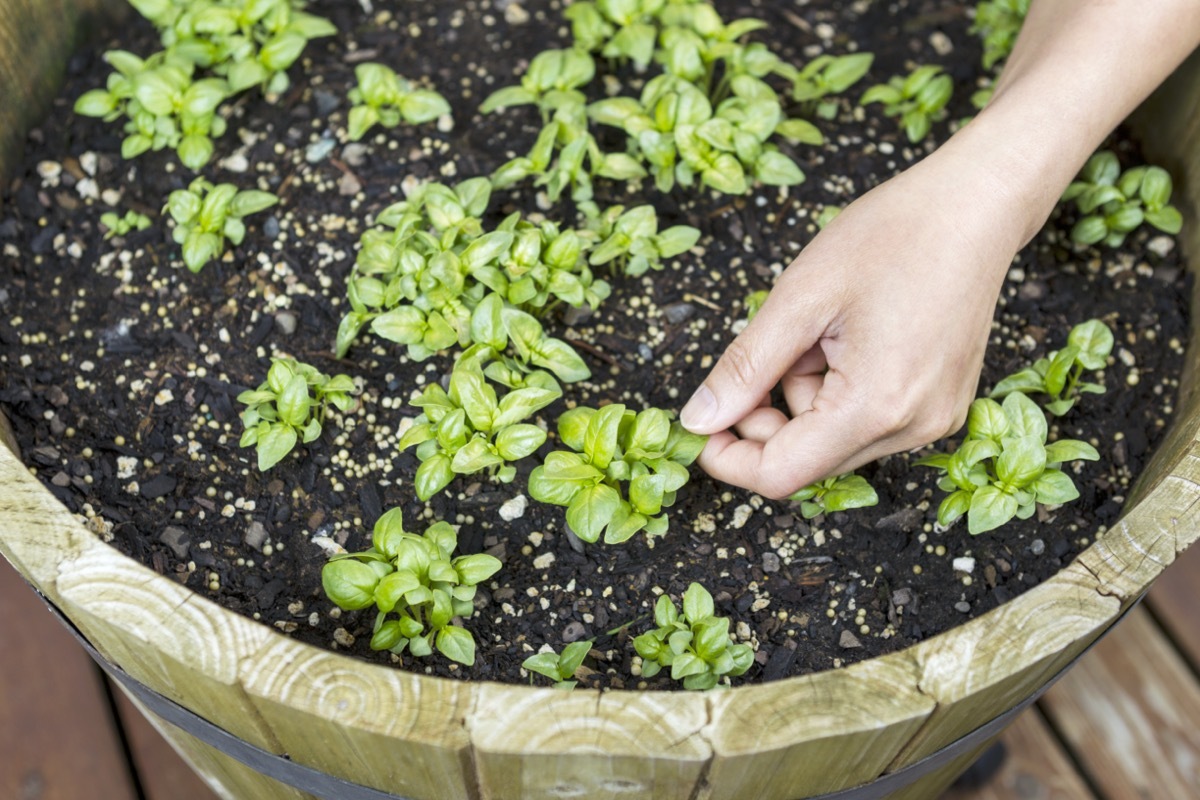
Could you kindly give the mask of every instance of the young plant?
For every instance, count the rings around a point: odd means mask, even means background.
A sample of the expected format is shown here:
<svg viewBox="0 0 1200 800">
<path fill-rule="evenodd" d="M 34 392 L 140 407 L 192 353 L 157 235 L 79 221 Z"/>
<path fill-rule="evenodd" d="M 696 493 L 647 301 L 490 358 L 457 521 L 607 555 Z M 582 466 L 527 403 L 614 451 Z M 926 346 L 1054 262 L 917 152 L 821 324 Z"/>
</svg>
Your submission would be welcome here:
<svg viewBox="0 0 1200 800">
<path fill-rule="evenodd" d="M 262 471 L 270 469 L 292 451 L 298 442 L 308 443 L 319 437 L 329 406 L 345 412 L 354 407 L 357 390 L 353 379 L 343 374 L 331 377 L 308 365 L 289 358 L 272 358 L 266 381 L 256 389 L 242 392 L 236 401 L 248 405 L 241 415 L 245 430 L 239 443 L 241 447 L 255 446 L 257 453 L 258 468 Z"/>
<path fill-rule="evenodd" d="M 449 104 L 443 96 L 434 91 L 420 89 L 384 65 L 364 62 L 356 67 L 357 86 L 350 91 L 349 98 L 353 104 L 348 115 L 348 138 L 353 141 L 360 140 L 376 123 L 391 128 L 403 121 L 411 125 L 416 125 L 431 121 L 451 112 Z"/>
<path fill-rule="evenodd" d="M 151 219 L 147 216 L 131 209 L 122 216 L 115 212 L 108 212 L 101 215 L 100 222 L 108 229 L 104 235 L 105 240 L 118 236 L 124 236 L 135 230 L 139 231 L 148 229 L 152 224 Z"/>
<path fill-rule="evenodd" d="M 1101 320 L 1093 319 L 1077 325 L 1071 330 L 1065 347 L 1000 381 L 989 395 L 995 399 L 1001 399 L 1015 392 L 1030 394 L 1047 394 L 1050 399 L 1045 404 L 1046 410 L 1058 417 L 1066 414 L 1084 393 L 1103 394 L 1106 390 L 1102 383 L 1079 381 L 1085 370 L 1103 370 L 1114 345 L 1114 334 Z"/>
<path fill-rule="evenodd" d="M 114 121 L 124 116 L 128 118 L 125 128 L 126 136 L 122 143 L 122 158 L 133 158 L 149 150 L 175 148 L 182 163 L 190 169 L 198 170 L 210 161 L 214 148 L 212 138 L 222 135 L 226 127 L 225 121 L 215 110 L 231 92 L 228 83 L 220 78 L 193 79 L 195 63 L 172 52 L 159 53 L 144 60 L 131 53 L 117 50 L 106 53 L 105 58 L 117 71 L 109 76 L 105 89 L 92 90 L 79 97 L 74 108 L 78 114 Z"/>
<path fill-rule="evenodd" d="M 984 68 L 990 70 L 995 65 L 1009 56 L 1029 10 L 1031 0 L 986 0 L 976 5 L 974 21 L 969 32 L 979 35 L 983 42 L 983 56 L 982 60 Z"/>
<path fill-rule="evenodd" d="M 476 647 L 472 633 L 454 622 L 472 617 L 477 585 L 493 576 L 502 566 L 499 560 L 485 553 L 454 557 L 458 534 L 447 522 L 437 522 L 420 535 L 405 532 L 399 507 L 384 513 L 375 524 L 371 548 L 363 553 L 337 555 L 322 568 L 322 583 L 326 596 L 342 610 L 378 608 L 370 644 L 372 650 L 386 650 L 399 654 L 407 650 L 415 657 L 429 656 L 435 649 L 453 661 L 469 666 L 474 664 Z"/>
<path fill-rule="evenodd" d="M 626 276 L 633 277 L 641 276 L 650 270 L 663 270 L 662 261 L 679 255 L 691 249 L 699 240 L 701 233 L 698 229 L 684 225 L 673 226 L 659 233 L 657 213 L 652 205 L 643 205 L 628 210 L 618 204 L 600 212 L 589 208 L 584 211 L 589 214 L 589 226 L 599 242 L 588 258 L 590 265 L 597 266 L 612 263 Z"/>
<path fill-rule="evenodd" d="M 486 470 L 503 483 L 511 482 L 517 471 L 511 463 L 532 454 L 544 443 L 547 434 L 541 427 L 524 422 L 561 396 L 561 392 L 533 386 L 511 390 L 500 399 L 475 360 L 462 358 L 451 373 L 448 393 L 435 383 L 410 402 L 423 412 L 401 438 L 397 448 L 402 451 L 416 445 L 421 464 L 414 479 L 414 487 L 420 500 L 427 500 L 448 485 L 456 475 L 470 475 Z"/>
<path fill-rule="evenodd" d="M 937 468 L 940 473 L 939 488 L 950 493 L 938 507 L 938 523 L 946 527 L 963 515 L 967 516 L 969 532 L 974 535 L 998 528 L 1014 518 L 1027 519 L 1034 514 L 1037 504 L 1062 504 L 1075 499 L 1080 495 L 1069 475 L 1060 468 L 1063 463 L 1081 460 L 1098 460 L 1098 453 L 1089 443 L 1075 440 L 1061 440 L 1047 444 L 1048 425 L 1043 411 L 1022 392 L 1014 392 L 1005 398 L 1002 405 L 989 398 L 975 399 L 969 410 L 966 439 L 954 454 L 936 454 L 917 460 L 917 464 Z"/>
<path fill-rule="evenodd" d="M 574 675 L 594 645 L 594 641 L 577 641 L 566 645 L 561 654 L 551 652 L 541 652 L 527 658 L 521 665 L 525 670 L 537 673 L 554 681 L 554 688 L 568 690 L 573 689 L 577 684 Z"/>
<path fill-rule="evenodd" d="M 172 192 L 165 207 L 175 222 L 173 233 L 174 241 L 182 246 L 183 261 L 192 272 L 198 272 L 210 261 L 221 256 L 225 251 L 226 238 L 235 245 L 240 245 L 245 235 L 244 217 L 275 205 L 279 199 L 271 193 L 255 190 L 240 191 L 232 184 L 213 184 L 203 178 L 196 178 L 187 189 Z"/>
<path fill-rule="evenodd" d="M 758 290 L 747 295 L 744 301 L 744 306 L 747 322 L 752 321 L 759 312 L 765 303 L 769 294 L 769 290 Z"/>
<path fill-rule="evenodd" d="M 822 119 L 835 119 L 839 105 L 836 100 L 826 98 L 846 91 L 864 77 L 873 63 L 873 53 L 856 53 L 841 56 L 821 55 L 800 69 L 783 64 L 775 71 L 792 82 L 792 99 L 812 108 L 816 115 Z"/>
<path fill-rule="evenodd" d="M 657 675 L 663 668 L 670 667 L 672 680 L 682 680 L 685 689 L 704 690 L 713 688 L 724 679 L 743 675 L 752 666 L 754 655 L 752 648 L 746 644 L 734 644 L 730 639 L 728 618 L 716 616 L 712 595 L 698 583 L 691 583 L 683 597 L 682 612 L 665 593 L 656 602 L 654 616 L 657 627 L 635 638 L 634 647 L 643 660 L 641 674 L 647 678 Z"/>
<path fill-rule="evenodd" d="M 909 142 L 916 143 L 922 141 L 929 132 L 932 122 L 942 120 L 946 115 L 945 107 L 952 95 L 953 85 L 950 76 L 942 73 L 941 66 L 925 65 L 917 68 L 907 76 L 895 76 L 886 84 L 878 84 L 868 89 L 858 103 L 863 106 L 875 103 L 883 103 L 885 116 L 899 117 Z"/>
<path fill-rule="evenodd" d="M 806 519 L 811 519 L 821 514 L 858 508 L 874 506 L 879 502 L 877 494 L 864 477 L 851 473 L 827 478 L 802 489 L 790 496 L 790 500 L 800 503 L 802 516 Z"/>
<path fill-rule="evenodd" d="M 112 121 L 127 117 L 121 155 L 130 159 L 150 149 L 175 148 L 183 165 L 197 171 L 211 160 L 214 138 L 221 136 L 228 125 L 216 111 L 224 100 L 258 84 L 275 95 L 289 87 L 286 71 L 297 59 L 310 39 L 333 35 L 337 30 L 325 19 L 300 11 L 295 0 L 131 0 L 131 4 L 158 28 L 164 49 L 144 59 L 125 51 L 111 51 L 104 57 L 117 70 L 108 77 L 105 88 L 92 90 L 79 97 L 74 107 L 77 113 Z M 197 69 L 209 74 L 197 78 Z"/>
<path fill-rule="evenodd" d="M 499 259 L 503 278 L 494 276 L 488 287 L 503 294 L 509 304 L 534 311 L 563 302 L 575 307 L 587 306 L 594 310 L 611 294 L 611 287 L 605 280 L 595 278 L 585 256 L 588 242 L 575 230 L 561 230 L 557 224 L 548 221 L 537 225 L 520 219 L 519 214 L 513 214 L 497 229 L 513 233 L 512 246 Z"/>
<path fill-rule="evenodd" d="M 663 410 L 651 408 L 637 413 L 618 403 L 595 409 L 580 407 L 565 412 L 558 420 L 559 438 L 571 451 L 554 451 L 529 475 L 529 494 L 538 501 L 567 507 L 566 520 L 572 531 L 584 542 L 595 543 L 603 533 L 606 544 L 622 543 L 643 529 L 650 536 L 662 536 L 668 528 L 668 517 L 661 511 L 675 503 L 676 493 L 689 479 L 688 468 L 703 448 L 707 437 L 688 433 Z M 622 493 L 622 485 L 629 483 L 627 500 Z"/>
<path fill-rule="evenodd" d="M 1078 244 L 1087 245 L 1102 243 L 1109 247 L 1120 247 L 1129 233 L 1145 222 L 1168 234 L 1178 234 L 1182 225 L 1182 217 L 1178 209 L 1170 204 L 1173 186 L 1170 174 L 1158 166 L 1144 166 L 1132 168 L 1122 173 L 1116 155 L 1110 151 L 1099 151 L 1088 160 L 1076 181 L 1069 185 L 1062 198 L 1063 202 L 1073 201 L 1083 216 L 1072 226 L 1071 239 Z"/>
</svg>

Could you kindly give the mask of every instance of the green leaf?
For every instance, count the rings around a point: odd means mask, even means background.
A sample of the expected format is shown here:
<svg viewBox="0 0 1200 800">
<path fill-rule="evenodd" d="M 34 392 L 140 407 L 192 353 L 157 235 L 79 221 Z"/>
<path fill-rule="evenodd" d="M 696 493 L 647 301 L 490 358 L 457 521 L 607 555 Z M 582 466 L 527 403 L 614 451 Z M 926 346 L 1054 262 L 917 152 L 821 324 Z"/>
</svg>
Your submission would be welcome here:
<svg viewBox="0 0 1200 800">
<path fill-rule="evenodd" d="M 545 441 L 547 433 L 536 425 L 522 424 L 507 426 L 497 434 L 495 441 L 495 447 L 498 454 L 506 461 L 516 461 L 533 454 Z"/>
<path fill-rule="evenodd" d="M 1068 344 L 1077 350 L 1076 360 L 1087 369 L 1098 370 L 1106 366 L 1106 360 L 1114 345 L 1114 337 L 1110 328 L 1098 319 L 1092 319 L 1075 326 L 1068 335 Z"/>
<path fill-rule="evenodd" d="M 711 663 L 727 650 L 730 644 L 728 618 L 718 618 L 710 616 L 692 624 L 695 636 L 693 646 L 697 654 L 705 661 Z"/>
<path fill-rule="evenodd" d="M 647 516 L 658 514 L 661 510 L 666 492 L 664 476 L 657 474 L 634 475 L 630 483 L 629 496 L 631 504 L 636 511 Z"/>
<path fill-rule="evenodd" d="M 436 92 L 428 90 L 415 90 L 402 97 L 399 103 L 400 110 L 405 120 L 411 124 L 421 124 L 436 119 L 445 114 L 449 114 L 451 109 L 446 99 Z"/>
<path fill-rule="evenodd" d="M 831 489 L 825 493 L 823 500 L 826 511 L 833 512 L 873 506 L 878 503 L 878 497 L 876 492 L 862 476 L 852 474 L 840 477 Z"/>
<path fill-rule="evenodd" d="M 667 628 L 673 625 L 678 617 L 678 609 L 667 595 L 663 593 L 656 602 L 654 612 L 655 624 L 661 628 Z"/>
<path fill-rule="evenodd" d="M 1045 446 L 1047 462 L 1052 464 L 1065 463 L 1080 460 L 1095 461 L 1099 460 L 1099 454 L 1093 446 L 1086 442 L 1075 440 L 1060 440 Z"/>
<path fill-rule="evenodd" d="M 544 337 L 537 345 L 529 360 L 535 365 L 548 369 L 564 382 L 571 383 L 587 379 L 591 376 L 591 372 L 576 351 L 567 343 L 555 338 Z"/>
<path fill-rule="evenodd" d="M 1022 488 L 1033 482 L 1046 469 L 1047 455 L 1043 440 L 1036 435 L 1027 435 L 1009 439 L 1004 442 L 1004 448 L 997 460 L 996 473 L 999 479 L 1012 486 Z"/>
<path fill-rule="evenodd" d="M 584 448 L 585 436 L 591 421 L 596 413 L 595 409 L 580 406 L 569 410 L 560 415 L 557 422 L 557 429 L 560 440 L 566 445 L 577 452 L 582 452 Z"/>
<path fill-rule="evenodd" d="M 711 594 L 699 583 L 693 582 L 685 592 L 683 599 L 683 612 L 686 619 L 693 625 L 701 620 L 715 616 L 715 607 Z"/>
<path fill-rule="evenodd" d="M 1079 497 L 1079 493 L 1070 477 L 1060 470 L 1056 469 L 1048 469 L 1037 479 L 1031 487 L 1038 502 L 1046 504 L 1060 504 L 1072 501 Z"/>
<path fill-rule="evenodd" d="M 451 660 L 467 666 L 473 666 L 475 659 L 475 642 L 471 633 L 460 627 L 452 625 L 447 625 L 437 632 L 436 644 L 438 651 Z"/>
<path fill-rule="evenodd" d="M 680 680 L 690 676 L 702 674 L 707 672 L 708 668 L 704 661 L 695 655 L 686 652 L 677 655 L 672 662 L 672 669 L 671 676 L 673 680 Z"/>
<path fill-rule="evenodd" d="M 1048 433 L 1048 428 L 1044 413 L 1037 405 L 1024 394 L 1019 392 L 1008 395 L 1002 403 L 1002 407 L 1009 419 L 1012 436 L 1033 436 L 1044 442 Z"/>
<path fill-rule="evenodd" d="M 458 574 L 461 585 L 474 586 L 488 579 L 501 569 L 502 564 L 496 557 L 481 553 L 458 557 L 454 560 L 453 566 Z"/>
<path fill-rule="evenodd" d="M 502 398 L 499 403 L 499 411 L 495 418 L 493 425 L 498 429 L 526 420 L 561 397 L 561 392 L 535 387 L 527 387 L 511 391 Z"/>
<path fill-rule="evenodd" d="M 616 490 L 604 483 L 581 489 L 576 493 L 570 504 L 566 513 L 567 523 L 580 539 L 586 542 L 593 543 L 599 539 L 601 533 L 611 520 L 622 501 Z"/>
<path fill-rule="evenodd" d="M 570 677 L 574 671 L 562 674 L 559 668 L 559 656 L 552 652 L 534 654 L 523 661 L 521 666 L 528 671 L 540 674 L 555 681 L 560 681 Z"/>
<path fill-rule="evenodd" d="M 881 103 L 887 106 L 892 106 L 903 101 L 903 96 L 900 90 L 886 84 L 878 84 L 867 89 L 859 100 L 859 105 L 863 106 L 874 103 Z"/>
<path fill-rule="evenodd" d="M 371 324 L 371 330 L 377 335 L 385 339 L 403 344 L 413 344 L 422 342 L 426 328 L 426 320 L 424 314 L 414 306 L 400 306 L 376 317 Z"/>
<path fill-rule="evenodd" d="M 87 92 L 79 97 L 74 106 L 74 112 L 85 116 L 102 118 L 113 112 L 117 107 L 117 98 L 105 90 L 98 89 Z"/>
<path fill-rule="evenodd" d="M 421 463 L 415 476 L 414 484 L 418 497 L 423 501 L 427 500 L 447 486 L 453 479 L 455 474 L 451 466 L 451 460 L 446 455 L 438 454 Z"/>
<path fill-rule="evenodd" d="M 287 425 L 275 423 L 259 434 L 256 450 L 258 459 L 258 467 L 260 471 L 266 471 L 283 459 L 295 446 L 298 440 L 298 436 L 294 428 Z"/>
<path fill-rule="evenodd" d="M 606 469 L 617 452 L 618 436 L 620 425 L 626 410 L 624 404 L 611 404 L 600 408 L 592 417 L 584 434 L 583 452 L 590 463 L 600 470 Z"/>
<path fill-rule="evenodd" d="M 230 202 L 229 212 L 232 216 L 240 218 L 254 214 L 276 205 L 279 201 L 278 197 L 272 193 L 258 190 L 244 190 L 237 193 Z"/>
<path fill-rule="evenodd" d="M 544 466 L 538 466 L 531 472 L 528 484 L 530 496 L 537 501 L 562 506 L 569 506 L 576 495 L 587 483 L 582 480 L 560 477 L 551 472 Z M 551 461 L 548 456 L 547 462 Z"/>
<path fill-rule="evenodd" d="M 1083 245 L 1090 245 L 1098 243 L 1108 235 L 1108 229 L 1104 218 L 1097 215 L 1089 215 L 1078 220 L 1072 228 L 1071 233 L 1071 238 L 1075 243 Z"/>
<path fill-rule="evenodd" d="M 505 460 L 491 450 L 486 439 L 482 434 L 478 434 L 455 453 L 451 462 L 451 467 L 454 473 L 466 475 L 474 474 L 484 469 L 502 464 Z"/>
<path fill-rule="evenodd" d="M 759 158 L 755 167 L 756 175 L 761 182 L 767 185 L 788 186 L 800 184 L 806 179 L 802 170 L 787 156 L 777 151 L 764 151 Z"/>
<path fill-rule="evenodd" d="M 258 58 L 265 67 L 273 72 L 285 70 L 295 62 L 302 52 L 307 43 L 307 39 L 296 33 L 285 32 L 274 37 L 264 44 L 259 52 Z"/>
<path fill-rule="evenodd" d="M 333 603 L 345 610 L 356 610 L 366 608 L 375 603 L 375 590 L 380 578 L 370 566 L 354 559 L 338 559 L 325 564 L 322 569 L 322 585 L 325 593 Z"/>
<path fill-rule="evenodd" d="M 973 401 L 969 409 L 967 424 L 970 437 L 991 439 L 998 441 L 1008 433 L 1010 426 L 1008 418 L 1000 404 L 993 400 L 986 398 L 980 398 Z M 1001 390 L 999 384 L 993 394 Z"/>
<path fill-rule="evenodd" d="M 537 103 L 537 94 L 522 86 L 509 86 L 496 91 L 489 95 L 479 109 L 481 113 L 488 114 L 500 109 L 508 107 L 532 104 Z"/>
<path fill-rule="evenodd" d="M 1171 235 L 1177 235 L 1181 230 L 1183 222 L 1181 212 L 1173 206 L 1166 206 L 1157 210 L 1148 210 L 1145 214 L 1145 220 L 1157 229 Z"/>
<path fill-rule="evenodd" d="M 296 374 L 287 382 L 279 396 L 276 404 L 280 419 L 285 423 L 296 428 L 304 427 L 308 419 L 312 400 L 309 394 L 307 382 L 302 375 Z"/>
<path fill-rule="evenodd" d="M 1162 167 L 1152 166 L 1146 169 L 1138 194 L 1148 210 L 1160 210 L 1168 204 L 1173 190 L 1172 180 L 1169 174 Z"/>
<path fill-rule="evenodd" d="M 666 457 L 679 464 L 687 466 L 693 463 L 703 450 L 708 440 L 708 436 L 692 433 L 683 428 L 677 421 L 671 424 L 671 431 L 666 448 Z"/>
<path fill-rule="evenodd" d="M 671 227 L 663 231 L 654 238 L 655 247 L 662 258 L 672 258 L 689 250 L 697 244 L 701 234 L 699 230 L 690 226 L 679 225 Z"/>
<path fill-rule="evenodd" d="M 398 570 L 390 573 L 379 579 L 374 591 L 375 602 L 380 611 L 387 613 L 392 611 L 403 599 L 406 594 L 419 587 L 421 583 L 417 576 L 409 570 Z"/>
<path fill-rule="evenodd" d="M 1011 520 L 1017 514 L 1018 504 L 1014 497 L 993 486 L 985 486 L 974 492 L 971 499 L 968 515 L 968 530 L 970 534 L 975 535 L 997 528 Z"/>
<path fill-rule="evenodd" d="M 944 527 L 948 526 L 960 517 L 968 512 L 973 492 L 960 489 L 953 492 L 942 501 L 939 507 L 937 517 L 938 523 Z"/>
<path fill-rule="evenodd" d="M 1033 393 L 1046 392 L 1044 376 L 1031 366 L 1000 380 L 990 394 L 991 398 L 1003 398 L 1014 392 Z"/>
</svg>

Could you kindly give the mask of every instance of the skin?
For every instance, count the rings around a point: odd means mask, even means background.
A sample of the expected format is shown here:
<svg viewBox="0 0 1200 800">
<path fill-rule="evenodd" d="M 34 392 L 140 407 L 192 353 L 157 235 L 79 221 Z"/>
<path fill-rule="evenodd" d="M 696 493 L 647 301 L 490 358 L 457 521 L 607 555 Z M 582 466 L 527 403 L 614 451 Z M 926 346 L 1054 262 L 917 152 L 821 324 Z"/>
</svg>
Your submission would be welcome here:
<svg viewBox="0 0 1200 800">
<path fill-rule="evenodd" d="M 698 463 L 715 478 L 777 499 L 827 476 L 843 473 L 886 455 L 920 447 L 959 430 L 975 395 L 996 300 L 1013 257 L 1040 230 L 1067 185 L 1103 140 L 1200 42 L 1200 1 L 1180 0 L 1035 0 L 988 107 L 933 154 L 852 202 L 784 271 L 759 314 L 732 343 L 680 414 L 682 424 L 692 432 L 712 435 Z M 770 391 L 781 386 L 790 415 L 770 407 Z"/>
</svg>

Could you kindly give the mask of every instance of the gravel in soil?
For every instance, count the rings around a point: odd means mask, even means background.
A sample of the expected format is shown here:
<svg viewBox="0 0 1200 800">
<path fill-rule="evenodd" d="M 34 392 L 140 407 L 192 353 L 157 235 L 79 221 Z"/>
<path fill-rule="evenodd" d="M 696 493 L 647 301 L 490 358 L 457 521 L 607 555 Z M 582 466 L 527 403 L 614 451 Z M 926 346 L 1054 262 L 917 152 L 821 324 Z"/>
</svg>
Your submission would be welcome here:
<svg viewBox="0 0 1200 800">
<path fill-rule="evenodd" d="M 329 352 L 356 243 L 370 215 L 397 199 L 408 182 L 482 175 L 531 144 L 537 115 L 515 110 L 481 119 L 474 109 L 491 90 L 513 82 L 529 58 L 564 34 L 556 3 L 399 3 L 313 3 L 343 34 L 311 45 L 288 93 L 273 105 L 254 95 L 230 104 L 230 127 L 206 176 L 278 193 L 281 205 L 253 219 L 245 243 L 195 276 L 183 269 L 161 210 L 167 194 L 192 178 L 168 153 L 121 161 L 118 128 L 71 114 L 74 97 L 102 82 L 104 41 L 75 55 L 52 116 L 28 137 L 28 168 L 5 189 L 0 217 L 0 406 L 11 418 L 27 462 L 51 492 L 115 548 L 221 604 L 307 642 L 437 675 L 520 682 L 520 661 L 543 646 L 594 637 L 591 685 L 673 688 L 667 678 L 635 679 L 631 637 L 647 629 L 657 594 L 680 595 L 691 580 L 708 586 L 736 636 L 757 648 L 756 664 L 742 681 L 771 680 L 835 667 L 899 649 L 982 614 L 1054 574 L 1117 520 L 1130 487 L 1170 420 L 1188 327 L 1185 274 L 1171 239 L 1141 232 L 1119 251 L 1075 250 L 1066 240 L 1072 219 L 1057 216 L 1014 263 L 1000 297 L 982 387 L 1061 345 L 1071 324 L 1099 316 L 1117 331 L 1117 347 L 1103 378 L 1109 391 L 1055 422 L 1052 435 L 1092 441 L 1103 458 L 1075 469 L 1081 500 L 978 537 L 933 526 L 940 496 L 932 474 L 901 453 L 861 470 L 881 495 L 878 507 L 804 522 L 795 507 L 715 483 L 695 470 L 660 540 L 575 550 L 563 535 L 563 510 L 524 500 L 528 462 L 510 486 L 462 478 L 426 505 L 410 489 L 417 459 L 394 445 L 416 410 L 405 404 L 410 391 L 447 374 L 449 356 L 411 364 L 396 345 L 365 339 L 340 363 Z M 814 219 L 826 205 L 841 205 L 918 159 L 949 134 L 946 122 L 919 148 L 906 143 L 895 122 L 845 101 L 824 147 L 793 150 L 809 181 L 791 190 L 760 189 L 747 196 L 659 195 L 649 187 L 599 186 L 600 202 L 653 202 L 665 224 L 690 223 L 705 233 L 699 247 L 656 275 L 622 280 L 599 312 L 549 322 L 583 351 L 595 377 L 566 391 L 569 403 L 679 407 L 744 323 L 743 297 L 772 281 L 816 231 Z M 321 594 L 319 572 L 330 548 L 364 549 L 375 518 L 399 505 L 411 530 L 441 518 L 460 525 L 460 553 L 488 551 L 505 567 L 479 594 L 470 627 L 480 646 L 475 667 L 370 652 L 371 612 L 339 613 Z M 951 119 L 967 116 L 980 53 L 959 3 L 716 3 L 725 15 L 767 18 L 766 40 L 796 63 L 826 51 L 873 50 L 878 58 L 860 89 L 922 62 L 944 64 L 957 83 Z M 320 439 L 262 475 L 251 451 L 239 449 L 238 392 L 261 382 L 272 353 L 287 353 L 329 372 L 347 372 L 365 381 L 361 407 L 328 425 Z M 452 101 L 455 123 L 373 132 L 361 144 L 342 141 L 354 65 L 380 59 L 408 77 L 423 76 Z M 131 208 L 152 215 L 154 227 L 102 242 L 99 215 Z M 120 45 L 143 54 L 155 49 L 154 32 L 140 21 L 123 29 Z M 492 203 L 496 218 L 514 208 L 535 210 L 539 199 L 526 188 Z M 1138 160 L 1135 144 L 1121 136 L 1111 142 L 1128 164 Z M 561 405 L 540 416 L 550 430 Z"/>
</svg>

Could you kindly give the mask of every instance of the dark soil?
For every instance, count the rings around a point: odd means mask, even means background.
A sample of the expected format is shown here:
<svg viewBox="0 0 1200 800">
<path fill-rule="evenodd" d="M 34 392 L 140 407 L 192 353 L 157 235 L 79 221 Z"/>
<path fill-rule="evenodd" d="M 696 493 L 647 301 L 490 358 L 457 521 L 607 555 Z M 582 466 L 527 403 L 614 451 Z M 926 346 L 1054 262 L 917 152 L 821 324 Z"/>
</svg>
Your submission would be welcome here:
<svg viewBox="0 0 1200 800">
<path fill-rule="evenodd" d="M 353 2 L 318 2 L 312 9 L 334 20 L 343 35 L 311 45 L 287 95 L 275 106 L 248 94 L 233 104 L 231 125 L 206 176 L 278 192 L 282 205 L 253 219 L 244 245 L 195 276 L 182 268 L 161 209 L 168 193 L 192 179 L 170 153 L 120 160 L 118 128 L 71 114 L 72 100 L 106 76 L 102 42 L 76 55 L 52 117 L 28 138 L 28 168 L 5 189 L 0 216 L 0 408 L 11 417 L 26 458 L 51 492 L 121 551 L 224 605 L 311 643 L 442 675 L 521 682 L 520 661 L 543 645 L 596 637 L 594 684 L 631 687 L 632 636 L 644 631 L 658 591 L 679 595 L 695 579 L 709 588 L 740 637 L 757 647 L 757 664 L 743 680 L 768 680 L 835 667 L 899 649 L 973 618 L 1050 577 L 1118 519 L 1126 493 L 1169 422 L 1188 327 L 1185 278 L 1173 243 L 1142 231 L 1118 252 L 1071 249 L 1066 238 L 1072 219 L 1056 217 L 1014 264 L 998 307 L 983 387 L 1062 344 L 1070 325 L 1100 316 L 1118 331 L 1118 349 L 1103 377 L 1109 390 L 1058 422 L 1056 435 L 1092 441 L 1103 458 L 1078 470 L 1079 502 L 979 537 L 932 526 L 940 496 L 932 473 L 900 454 L 861 470 L 881 495 L 878 507 L 804 523 L 796 508 L 715 483 L 695 470 L 661 540 L 574 551 L 563 535 L 563 509 L 531 503 L 517 520 L 504 522 L 499 507 L 524 491 L 529 462 L 512 485 L 460 479 L 425 507 L 409 488 L 417 460 L 394 449 L 412 388 L 447 373 L 450 356 L 409 364 L 398 347 L 364 338 L 340 364 L 329 353 L 354 248 L 368 216 L 398 198 L 403 180 L 482 175 L 532 142 L 537 114 L 521 109 L 482 119 L 473 110 L 492 89 L 511 83 L 529 57 L 558 40 L 559 9 L 529 0 L 523 24 L 506 23 L 503 3 L 376 2 L 372 17 Z M 746 197 L 657 193 L 601 183 L 601 202 L 655 202 L 665 225 L 687 222 L 703 230 L 702 249 L 641 280 L 623 279 L 597 315 L 548 325 L 579 344 L 595 375 L 567 390 L 570 401 L 679 408 L 732 337 L 747 293 L 765 287 L 816 232 L 812 221 L 826 204 L 842 204 L 898 171 L 950 134 L 945 122 L 914 152 L 893 121 L 845 102 L 840 120 L 822 123 L 830 144 L 794 151 L 810 179 L 792 191 L 760 190 Z M 322 536 L 359 551 L 381 510 L 398 505 L 418 532 L 433 518 L 461 524 L 460 551 L 498 553 L 505 567 L 479 595 L 479 613 L 466 623 L 480 644 L 475 668 L 369 651 L 371 612 L 339 613 L 321 594 Z M 961 3 L 717 2 L 728 18 L 745 14 L 769 20 L 765 38 L 792 62 L 856 47 L 877 53 L 872 73 L 850 95 L 918 63 L 942 63 L 957 81 L 952 120 L 968 115 L 980 54 Z M 237 442 L 241 429 L 235 395 L 262 380 L 272 352 L 289 353 L 328 372 L 346 372 L 365 380 L 364 407 L 264 476 Z M 410 77 L 425 76 L 453 102 L 457 125 L 375 131 L 359 147 L 340 144 L 354 63 L 380 59 Z M 154 227 L 110 242 L 100 240 L 99 215 L 113 207 L 151 213 Z M 143 54 L 156 49 L 154 33 L 140 20 L 122 30 L 121 46 Z M 529 189 L 500 196 L 492 211 L 535 207 Z M 1118 137 L 1113 144 L 1128 164 L 1138 160 L 1135 144 Z M 542 415 L 550 429 L 560 407 Z"/>
</svg>

